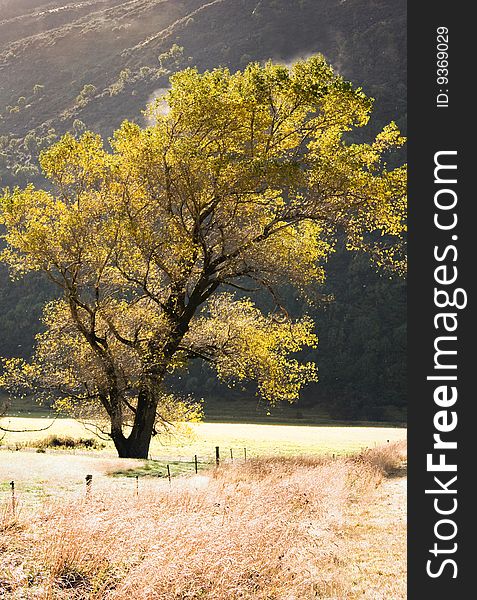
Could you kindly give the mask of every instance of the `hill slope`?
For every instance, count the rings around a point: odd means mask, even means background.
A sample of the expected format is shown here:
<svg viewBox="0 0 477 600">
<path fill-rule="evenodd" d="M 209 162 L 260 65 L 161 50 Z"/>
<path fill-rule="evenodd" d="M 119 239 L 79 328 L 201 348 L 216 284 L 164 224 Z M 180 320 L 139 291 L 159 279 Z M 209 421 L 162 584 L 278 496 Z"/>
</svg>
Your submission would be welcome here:
<svg viewBox="0 0 477 600">
<path fill-rule="evenodd" d="M 76 3 L 4 0 L 0 26 L 0 146 L 0 169 L 6 184 L 35 175 L 35 153 L 54 136 L 72 128 L 76 120 L 107 135 L 125 118 L 138 118 L 148 99 L 159 89 L 166 87 L 170 72 L 193 64 L 204 70 L 221 64 L 236 70 L 252 60 L 274 59 L 286 61 L 320 51 L 346 77 L 363 85 L 368 94 L 377 97 L 376 124 L 398 117 L 404 124 L 405 106 L 405 2 L 401 0 L 304 0 L 293 2 L 282 0 L 160 0 L 91 0 Z M 178 46 L 184 50 L 171 51 Z"/>
</svg>

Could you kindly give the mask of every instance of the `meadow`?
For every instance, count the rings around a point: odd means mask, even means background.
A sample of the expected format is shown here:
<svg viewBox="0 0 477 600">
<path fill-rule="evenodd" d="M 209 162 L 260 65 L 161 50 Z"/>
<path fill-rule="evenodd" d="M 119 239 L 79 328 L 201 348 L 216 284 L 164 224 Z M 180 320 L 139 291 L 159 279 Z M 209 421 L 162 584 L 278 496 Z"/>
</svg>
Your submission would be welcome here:
<svg viewBox="0 0 477 600">
<path fill-rule="evenodd" d="M 334 599 L 399 600 L 405 598 L 406 563 L 405 479 L 403 475 L 405 443 L 391 443 L 346 457 L 317 456 L 253 458 L 245 462 L 226 463 L 197 475 L 175 478 L 171 482 L 145 477 L 138 489 L 118 487 L 118 480 L 111 478 L 100 488 L 94 487 L 89 494 L 65 494 L 43 498 L 36 506 L 4 504 L 0 519 L 0 585 L 2 599 L 79 600 L 193 600 L 289 600 Z M 49 463 L 57 456 L 38 454 L 39 459 Z"/>
<path fill-rule="evenodd" d="M 212 454 L 216 445 L 228 451 L 231 447 L 240 453 L 246 446 L 251 455 L 276 454 L 287 455 L 315 453 L 348 453 L 378 444 L 406 439 L 406 429 L 401 427 L 324 425 L 316 426 L 311 425 L 199 422 L 180 426 L 170 433 L 161 434 L 153 438 L 150 453 L 153 458 L 174 456 L 178 458 L 191 459 L 195 453 L 205 458 Z M 8 417 L 2 420 L 5 428 L 20 431 L 16 433 L 6 433 L 0 443 L 4 447 L 34 442 L 49 435 L 68 436 L 76 438 L 94 438 L 93 434 L 79 422 L 68 418 L 48 419 L 36 417 Z M 106 441 L 104 453 L 114 452 L 112 444 Z"/>
<path fill-rule="evenodd" d="M 122 600 L 130 597 L 139 600 L 274 600 L 343 599 L 394 600 L 405 599 L 406 513 L 405 471 L 406 429 L 401 427 L 322 425 L 270 423 L 204 422 L 181 425 L 172 433 L 154 437 L 149 460 L 118 459 L 111 443 L 99 440 L 77 420 L 56 417 L 34 409 L 28 415 L 18 413 L 2 418 L 0 425 L 19 431 L 0 435 L 0 598 L 7 600 Z M 52 441 L 69 440 L 73 448 L 52 447 Z M 79 444 L 80 440 L 96 440 L 92 449 Z M 215 465 L 215 446 L 220 447 L 220 466 Z M 85 475 L 92 475 L 91 487 L 86 486 Z M 198 474 L 195 474 L 194 455 L 198 457 Z"/>
<path fill-rule="evenodd" d="M 322 426 L 201 422 L 180 426 L 176 431 L 156 437 L 152 442 L 149 461 L 117 458 L 112 442 L 104 442 L 104 448 L 92 450 L 81 448 L 69 450 L 40 449 L 41 441 L 50 436 L 88 439 L 93 439 L 94 435 L 74 419 L 60 418 L 54 420 L 39 416 L 23 417 L 14 416 L 2 419 L 3 426 L 20 432 L 3 434 L 0 449 L 0 489 L 4 495 L 9 493 L 9 482 L 14 479 L 19 495 L 50 496 L 81 489 L 87 474 L 93 474 L 95 486 L 107 486 L 107 480 L 114 476 L 119 486 L 132 487 L 131 477 L 166 477 L 168 464 L 172 477 L 195 472 L 194 456 L 198 456 L 198 470 L 205 470 L 215 463 L 215 448 L 219 446 L 221 463 L 242 462 L 248 459 L 276 456 L 292 457 L 307 456 L 342 456 L 380 445 L 405 440 L 407 429 L 396 427 L 364 427 Z"/>
</svg>

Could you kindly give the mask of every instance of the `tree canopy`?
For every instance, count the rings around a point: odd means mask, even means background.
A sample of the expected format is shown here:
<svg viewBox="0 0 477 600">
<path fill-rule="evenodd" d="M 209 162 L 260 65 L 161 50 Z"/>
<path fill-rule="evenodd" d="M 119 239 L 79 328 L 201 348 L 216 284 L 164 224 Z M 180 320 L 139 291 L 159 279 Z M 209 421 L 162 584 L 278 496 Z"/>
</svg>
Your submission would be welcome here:
<svg viewBox="0 0 477 600">
<path fill-rule="evenodd" d="M 6 190 L 0 203 L 7 247 L 1 255 L 14 276 L 40 270 L 63 291 L 61 299 L 46 305 L 44 317 L 45 332 L 39 335 L 32 362 L 7 361 L 2 383 L 9 390 L 35 383 L 70 408 L 99 407 L 110 421 L 110 434 L 121 456 L 146 457 L 164 394 L 164 377 L 196 358 L 210 362 L 220 378 L 228 381 L 255 380 L 260 394 L 269 401 L 297 399 L 302 386 L 316 377 L 315 365 L 298 361 L 297 352 L 318 342 L 308 316 L 290 320 L 280 293 L 286 283 L 306 295 L 325 279 L 325 263 L 333 251 L 338 233 L 345 238 L 348 249 L 367 251 L 378 266 L 403 271 L 402 236 L 405 229 L 405 166 L 388 169 L 386 155 L 405 142 L 392 122 L 371 143 L 352 143 L 352 131 L 367 124 L 373 102 L 360 90 L 336 75 L 321 56 L 314 56 L 291 66 L 253 63 L 234 74 L 222 68 L 202 73 L 190 68 L 171 76 L 171 89 L 148 109 L 149 127 L 125 121 L 112 137 L 109 150 L 98 135 L 87 131 L 78 138 L 68 134 L 41 155 L 41 165 L 52 186 L 47 190 L 33 188 Z M 252 296 L 260 290 L 270 294 L 276 309 L 266 314 Z"/>
</svg>

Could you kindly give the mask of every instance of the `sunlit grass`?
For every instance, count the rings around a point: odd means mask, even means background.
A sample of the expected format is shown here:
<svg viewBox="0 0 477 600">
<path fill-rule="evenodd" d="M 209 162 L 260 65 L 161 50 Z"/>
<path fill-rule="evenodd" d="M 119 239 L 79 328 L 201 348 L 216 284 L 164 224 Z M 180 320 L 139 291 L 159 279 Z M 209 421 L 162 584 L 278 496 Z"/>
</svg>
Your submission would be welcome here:
<svg viewBox="0 0 477 600">
<path fill-rule="evenodd" d="M 8 433 L 3 439 L 0 454 L 0 481 L 4 484 L 0 489 L 2 498 L 9 494 L 8 482 L 15 480 L 18 494 L 27 503 L 42 496 L 61 496 L 68 492 L 84 492 L 86 474 L 92 474 L 95 490 L 103 489 L 114 474 L 118 485 L 134 491 L 135 482 L 130 479 L 137 475 L 141 480 L 154 478 L 163 481 L 167 476 L 167 464 L 172 478 L 195 473 L 194 455 L 198 456 L 198 468 L 201 472 L 215 462 L 215 447 L 219 445 L 221 462 L 239 464 L 255 457 L 278 456 L 293 456 L 344 455 L 390 442 L 406 440 L 406 428 L 271 425 L 217 423 L 201 423 L 191 424 L 177 433 L 153 439 L 149 461 L 117 458 L 114 446 L 109 442 L 103 450 L 48 450 L 44 453 L 37 453 L 34 448 L 25 448 L 24 444 L 53 435 L 68 436 L 79 438 L 92 435 L 79 423 L 71 419 L 57 419 L 50 428 L 42 432 Z M 4 425 L 14 429 L 39 429 L 48 425 L 48 420 L 41 418 L 27 418 L 13 417 L 2 420 Z"/>
<path fill-rule="evenodd" d="M 335 599 L 398 600 L 405 598 L 405 524 L 401 493 L 389 486 L 399 479 L 386 480 L 386 475 L 400 466 L 404 456 L 404 444 L 388 444 L 349 458 L 311 457 L 276 457 L 226 465 L 195 477 L 179 477 L 170 484 L 162 479 L 135 480 L 110 478 L 101 486 L 94 486 L 90 495 L 39 498 L 38 504 L 13 512 L 6 501 L 0 516 L 0 527 L 3 536 L 0 560 L 0 582 L 9 592 L 8 598 L 80 598 L 126 600 L 196 598 L 215 600 L 239 597 L 250 600 L 331 598 Z M 68 460 L 89 457 L 30 454 L 48 463 L 55 458 L 62 459 L 68 474 Z M 16 456 L 30 453 L 4 452 Z M 112 458 L 104 468 L 114 467 Z M 88 458 L 101 464 L 104 460 Z"/>
<path fill-rule="evenodd" d="M 345 454 L 384 443 L 398 441 L 406 439 L 406 428 L 390 427 L 278 425 L 227 423 L 194 423 L 181 428 L 176 433 L 160 435 L 153 439 L 150 452 L 150 458 L 193 461 L 195 454 L 205 461 L 213 461 L 215 456 L 215 447 L 219 445 L 222 459 L 230 459 L 230 449 L 235 460 L 244 458 L 244 447 L 248 456 L 314 454 Z M 4 447 L 24 444 L 51 435 L 70 436 L 76 439 L 93 436 L 84 426 L 72 419 L 57 419 L 47 430 L 16 433 L 7 433 L 1 442 Z M 6 427 L 18 430 L 32 430 L 44 428 L 49 424 L 49 420 L 44 418 L 7 417 L 1 423 Z M 114 446 L 109 441 L 101 454 L 114 456 Z"/>
</svg>

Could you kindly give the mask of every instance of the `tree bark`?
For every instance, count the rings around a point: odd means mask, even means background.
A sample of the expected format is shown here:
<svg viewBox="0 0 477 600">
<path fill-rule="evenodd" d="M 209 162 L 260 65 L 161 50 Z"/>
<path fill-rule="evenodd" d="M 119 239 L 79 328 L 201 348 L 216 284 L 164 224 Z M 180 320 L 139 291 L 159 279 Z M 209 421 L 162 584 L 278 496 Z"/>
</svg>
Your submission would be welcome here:
<svg viewBox="0 0 477 600">
<path fill-rule="evenodd" d="M 149 454 L 149 449 L 155 423 L 157 404 L 157 400 L 146 391 L 141 391 L 138 396 L 138 399 L 134 421 L 130 434 L 126 437 L 123 432 L 121 427 L 112 427 L 111 432 L 111 436 L 117 451 L 120 458 L 130 458 L 147 459 Z"/>
</svg>

